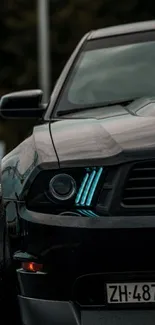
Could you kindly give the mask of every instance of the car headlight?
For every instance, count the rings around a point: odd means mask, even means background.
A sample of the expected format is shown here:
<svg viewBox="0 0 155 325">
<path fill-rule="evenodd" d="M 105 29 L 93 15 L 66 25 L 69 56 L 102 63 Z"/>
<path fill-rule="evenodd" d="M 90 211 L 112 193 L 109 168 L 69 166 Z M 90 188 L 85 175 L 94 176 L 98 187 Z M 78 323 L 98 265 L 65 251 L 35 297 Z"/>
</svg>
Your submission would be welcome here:
<svg viewBox="0 0 155 325">
<path fill-rule="evenodd" d="M 49 185 L 49 191 L 53 198 L 54 198 L 60 201 L 66 201 L 70 199 L 75 195 L 76 191 L 76 183 L 72 176 L 71 176 L 67 174 L 60 174 L 56 175 L 50 180 Z"/>
</svg>

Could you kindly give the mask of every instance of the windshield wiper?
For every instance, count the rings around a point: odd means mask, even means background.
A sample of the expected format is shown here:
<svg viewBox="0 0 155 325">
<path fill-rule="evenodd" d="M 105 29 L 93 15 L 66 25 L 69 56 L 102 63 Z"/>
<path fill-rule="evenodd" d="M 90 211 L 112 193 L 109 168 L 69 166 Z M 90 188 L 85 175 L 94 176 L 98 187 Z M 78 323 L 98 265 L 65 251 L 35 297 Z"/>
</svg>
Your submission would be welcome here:
<svg viewBox="0 0 155 325">
<path fill-rule="evenodd" d="M 97 109 L 111 106 L 120 105 L 125 107 L 126 106 L 127 106 L 139 98 L 133 98 L 135 99 L 130 99 L 117 101 L 113 102 L 105 102 L 101 105 L 92 105 L 84 107 L 74 108 L 65 110 L 61 110 L 57 112 L 57 116 L 63 116 L 69 114 L 81 112 L 87 110 L 93 109 Z"/>
</svg>

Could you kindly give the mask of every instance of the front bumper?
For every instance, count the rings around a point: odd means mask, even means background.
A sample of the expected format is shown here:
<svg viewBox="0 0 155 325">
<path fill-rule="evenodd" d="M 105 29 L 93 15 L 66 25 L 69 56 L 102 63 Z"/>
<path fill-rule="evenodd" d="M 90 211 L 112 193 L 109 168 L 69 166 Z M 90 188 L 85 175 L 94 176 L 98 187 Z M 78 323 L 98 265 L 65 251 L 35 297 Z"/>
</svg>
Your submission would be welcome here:
<svg viewBox="0 0 155 325">
<path fill-rule="evenodd" d="M 49 214 L 45 214 L 27 210 L 25 204 L 19 203 L 19 213 L 21 218 L 29 222 L 36 223 L 42 225 L 52 226 L 57 227 L 76 228 L 99 229 L 126 229 L 149 228 L 155 228 L 155 216 L 148 215 L 144 216 L 116 216 L 110 217 L 112 216 L 90 217 L 85 217 L 81 216 L 81 217 L 59 215 Z"/>
<path fill-rule="evenodd" d="M 19 300 L 23 325 L 60 325 L 125 325 L 153 325 L 155 322 L 155 310 L 110 310 L 103 308 L 85 308 L 73 303 L 74 299 L 70 295 L 72 287 L 72 281 L 76 279 L 81 274 L 112 271 L 115 272 L 151 270 L 155 270 L 154 254 L 155 240 L 155 216 L 105 217 L 96 218 L 65 216 L 38 213 L 27 210 L 22 203 L 19 208 L 20 220 L 24 219 L 23 227 L 27 224 L 28 239 L 26 247 L 26 251 L 42 258 L 41 262 L 50 265 L 49 277 L 44 274 L 34 275 L 18 271 L 18 281 L 20 285 L 20 291 Z"/>
<path fill-rule="evenodd" d="M 155 216 L 109 217 L 84 217 L 66 216 L 47 214 L 29 211 L 23 205 L 19 210 L 21 219 L 20 222 L 22 234 L 23 234 L 22 241 L 23 246 L 18 248 L 23 251 L 34 256 L 42 264 L 47 265 L 46 273 L 52 272 L 56 278 L 61 270 L 63 270 L 63 281 L 66 282 L 66 278 L 77 277 L 81 274 L 104 272 L 122 272 L 155 270 L 155 261 L 153 257 L 155 248 Z"/>
<path fill-rule="evenodd" d="M 22 323 L 24 325 L 66 325 L 117 325 L 154 325 L 155 321 L 155 310 L 111 310 L 113 311 L 97 309 L 93 310 L 81 310 L 72 303 L 70 302 L 61 302 L 35 299 L 19 296 L 19 302 L 21 311 Z"/>
</svg>

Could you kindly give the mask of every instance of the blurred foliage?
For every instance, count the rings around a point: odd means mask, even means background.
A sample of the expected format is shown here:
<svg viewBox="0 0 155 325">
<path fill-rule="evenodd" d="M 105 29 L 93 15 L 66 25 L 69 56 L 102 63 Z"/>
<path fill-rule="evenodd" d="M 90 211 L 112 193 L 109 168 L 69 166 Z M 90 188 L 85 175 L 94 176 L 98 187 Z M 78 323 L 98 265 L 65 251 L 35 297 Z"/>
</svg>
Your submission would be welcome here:
<svg viewBox="0 0 155 325">
<path fill-rule="evenodd" d="M 52 82 L 54 83 L 75 46 L 82 36 L 90 30 L 111 25 L 116 25 L 124 23 L 154 19 L 155 15 L 155 2 L 151 0 L 131 0 L 129 1 L 121 0 L 49 0 L 50 4 L 50 27 L 51 51 L 52 73 Z M 8 92 L 17 90 L 34 88 L 38 87 L 38 71 L 37 48 L 37 0 L 1 0 L 0 13 L 1 11 L 0 29 L 1 33 L 0 54 L 0 96 Z M 27 134 L 33 123 L 32 121 L 23 122 L 15 121 L 1 121 L 0 126 L 0 139 L 6 141 L 8 151 L 19 143 Z"/>
</svg>

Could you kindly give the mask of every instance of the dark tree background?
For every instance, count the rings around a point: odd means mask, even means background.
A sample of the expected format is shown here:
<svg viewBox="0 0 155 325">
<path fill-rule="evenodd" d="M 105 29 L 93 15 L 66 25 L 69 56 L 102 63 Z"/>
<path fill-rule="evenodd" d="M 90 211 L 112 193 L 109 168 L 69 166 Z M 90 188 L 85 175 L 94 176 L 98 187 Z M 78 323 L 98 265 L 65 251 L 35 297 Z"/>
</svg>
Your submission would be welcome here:
<svg viewBox="0 0 155 325">
<path fill-rule="evenodd" d="M 86 32 L 90 30 L 107 26 L 131 22 L 149 20 L 155 19 L 155 1 L 151 0 L 82 0 L 50 0 L 50 21 L 51 43 L 52 79 L 53 84 L 59 75 L 66 61 L 79 40 Z M 1 0 L 0 11 L 0 31 L 1 35 L 0 42 L 0 96 L 8 92 L 17 90 L 34 88 L 38 87 L 38 71 L 37 48 L 37 0 Z M 7 151 L 11 149 L 19 143 L 26 135 L 29 129 L 32 125 L 32 120 L 26 123 L 14 121 L 4 121 L 0 120 L 0 139 L 5 141 L 7 146 Z"/>
</svg>

